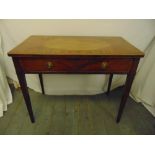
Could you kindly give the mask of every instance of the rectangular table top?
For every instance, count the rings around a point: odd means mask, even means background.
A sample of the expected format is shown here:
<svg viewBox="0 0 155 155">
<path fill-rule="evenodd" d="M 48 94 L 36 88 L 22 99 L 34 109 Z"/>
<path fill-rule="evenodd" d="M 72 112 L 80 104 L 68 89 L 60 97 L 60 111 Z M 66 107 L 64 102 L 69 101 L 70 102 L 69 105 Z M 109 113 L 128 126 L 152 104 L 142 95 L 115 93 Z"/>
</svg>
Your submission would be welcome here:
<svg viewBox="0 0 155 155">
<path fill-rule="evenodd" d="M 114 56 L 125 57 L 125 56 L 132 57 L 143 57 L 144 55 L 141 51 L 132 45 L 124 39 L 121 37 L 115 37 L 85 36 L 30 36 L 29 38 L 24 41 L 16 47 L 9 52 L 8 55 L 13 57 L 28 56 L 108 56 L 106 57 L 111 56 L 116 57 Z"/>
</svg>

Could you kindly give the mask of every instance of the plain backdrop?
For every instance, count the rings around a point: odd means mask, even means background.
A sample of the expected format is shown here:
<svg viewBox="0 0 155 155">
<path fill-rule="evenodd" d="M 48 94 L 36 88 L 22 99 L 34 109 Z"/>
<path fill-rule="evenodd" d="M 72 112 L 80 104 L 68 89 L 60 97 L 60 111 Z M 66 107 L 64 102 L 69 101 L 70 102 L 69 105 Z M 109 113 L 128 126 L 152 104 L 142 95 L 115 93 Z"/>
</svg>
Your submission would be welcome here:
<svg viewBox="0 0 155 155">
<path fill-rule="evenodd" d="M 153 37 L 155 33 L 155 20 L 131 20 L 101 19 L 88 20 L 86 19 L 78 19 L 74 20 L 68 19 L 69 20 L 64 19 L 52 20 L 54 19 L 44 20 L 27 20 L 0 20 L 0 24 L 2 39 L 2 47 L 5 54 L 6 70 L 7 75 L 11 78 L 17 81 L 16 75 L 12 61 L 7 55 L 7 52 L 13 48 L 25 39 L 31 35 L 71 35 L 94 36 L 121 36 L 141 50 L 143 51 L 147 46 Z M 44 80 L 45 90 L 46 94 L 53 94 L 57 95 L 66 94 L 95 94 L 104 92 L 107 86 L 107 77 L 104 75 L 44 75 Z M 27 75 L 28 86 L 33 89 L 40 92 L 41 91 L 40 86 L 39 80 L 37 75 Z M 113 84 L 112 87 L 114 88 L 124 83 L 124 79 L 123 76 L 114 76 Z"/>
</svg>

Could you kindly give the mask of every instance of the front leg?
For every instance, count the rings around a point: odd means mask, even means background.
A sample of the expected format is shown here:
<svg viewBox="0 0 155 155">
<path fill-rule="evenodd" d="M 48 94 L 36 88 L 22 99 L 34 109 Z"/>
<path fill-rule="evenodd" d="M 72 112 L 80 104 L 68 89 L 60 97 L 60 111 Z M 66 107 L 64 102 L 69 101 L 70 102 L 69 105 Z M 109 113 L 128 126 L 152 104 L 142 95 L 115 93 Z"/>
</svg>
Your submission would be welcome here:
<svg viewBox="0 0 155 155">
<path fill-rule="evenodd" d="M 26 77 L 25 79 L 25 74 L 22 69 L 20 65 L 19 60 L 15 58 L 13 58 L 13 60 L 15 67 L 17 75 L 21 88 L 22 92 L 25 102 L 29 115 L 31 122 L 33 123 L 35 122 L 35 118 L 34 117 L 32 108 L 31 103 L 31 102 L 27 86 Z"/>
<path fill-rule="evenodd" d="M 137 59 L 133 61 L 133 64 L 131 69 L 127 76 L 127 77 L 126 81 L 123 95 L 121 101 L 119 108 L 118 114 L 117 117 L 116 121 L 118 124 L 120 120 L 125 106 L 127 99 L 129 95 L 130 90 L 132 85 L 133 79 L 134 81 L 134 75 L 135 77 L 137 66 L 138 68 L 139 59 Z"/>
</svg>

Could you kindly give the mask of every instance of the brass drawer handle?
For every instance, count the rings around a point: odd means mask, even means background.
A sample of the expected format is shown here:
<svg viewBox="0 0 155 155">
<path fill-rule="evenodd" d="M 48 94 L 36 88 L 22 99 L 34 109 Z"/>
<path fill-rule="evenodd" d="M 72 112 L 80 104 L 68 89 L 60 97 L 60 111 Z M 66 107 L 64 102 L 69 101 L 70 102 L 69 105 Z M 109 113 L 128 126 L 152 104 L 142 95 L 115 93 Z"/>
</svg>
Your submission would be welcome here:
<svg viewBox="0 0 155 155">
<path fill-rule="evenodd" d="M 102 62 L 101 65 L 102 69 L 106 69 L 108 67 L 108 63 L 106 62 Z"/>
<path fill-rule="evenodd" d="M 53 67 L 53 63 L 51 62 L 49 62 L 47 63 L 48 69 L 51 69 Z"/>
</svg>

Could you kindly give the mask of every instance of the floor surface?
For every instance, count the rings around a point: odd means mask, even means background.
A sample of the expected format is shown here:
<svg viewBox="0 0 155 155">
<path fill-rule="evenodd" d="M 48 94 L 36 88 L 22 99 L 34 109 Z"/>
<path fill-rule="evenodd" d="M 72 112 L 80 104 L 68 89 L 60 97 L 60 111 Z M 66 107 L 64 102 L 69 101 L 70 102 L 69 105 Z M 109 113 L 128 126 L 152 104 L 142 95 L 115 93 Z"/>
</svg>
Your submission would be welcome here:
<svg viewBox="0 0 155 155">
<path fill-rule="evenodd" d="M 108 96 L 105 94 L 86 96 L 53 96 L 43 95 L 34 91 L 29 90 L 36 121 L 33 125 L 30 121 L 22 95 L 21 90 L 12 90 L 14 103 L 8 106 L 8 110 L 0 120 L 0 134 L 3 135 L 41 135 L 49 135 L 47 134 L 56 135 L 125 135 L 134 135 L 155 134 L 155 118 L 144 108 L 142 104 L 134 102 L 131 98 L 128 99 L 122 118 L 119 124 L 116 123 L 115 120 L 123 90 L 123 88 L 118 88 L 110 92 L 112 93 Z"/>
</svg>

